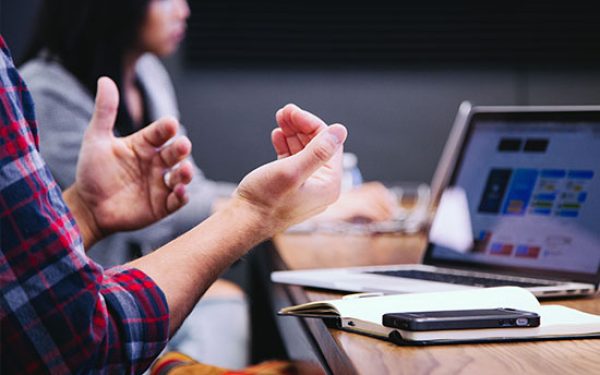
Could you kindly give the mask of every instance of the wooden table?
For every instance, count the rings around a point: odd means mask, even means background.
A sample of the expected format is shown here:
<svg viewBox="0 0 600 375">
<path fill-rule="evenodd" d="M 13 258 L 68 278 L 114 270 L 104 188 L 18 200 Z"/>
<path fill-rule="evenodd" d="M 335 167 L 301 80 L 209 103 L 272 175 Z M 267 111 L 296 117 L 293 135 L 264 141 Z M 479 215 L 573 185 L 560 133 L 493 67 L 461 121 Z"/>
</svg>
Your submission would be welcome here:
<svg viewBox="0 0 600 375">
<path fill-rule="evenodd" d="M 291 358 L 310 362 L 326 373 L 341 374 L 499 374 L 507 375 L 536 374 L 600 374 L 600 340 L 568 340 L 514 343 L 451 345 L 420 347 L 399 347 L 384 341 L 327 327 L 321 320 L 290 317 L 276 317 L 287 350 Z M 424 236 L 381 235 L 290 234 L 286 234 L 273 239 L 273 269 L 300 269 L 347 266 L 360 266 L 399 263 L 416 263 L 420 261 L 425 243 Z M 272 288 L 274 310 L 290 305 L 325 299 L 338 298 L 338 294 L 320 290 L 280 284 L 274 284 Z M 600 297 L 584 298 L 554 300 L 546 303 L 561 304 L 600 315 Z"/>
</svg>

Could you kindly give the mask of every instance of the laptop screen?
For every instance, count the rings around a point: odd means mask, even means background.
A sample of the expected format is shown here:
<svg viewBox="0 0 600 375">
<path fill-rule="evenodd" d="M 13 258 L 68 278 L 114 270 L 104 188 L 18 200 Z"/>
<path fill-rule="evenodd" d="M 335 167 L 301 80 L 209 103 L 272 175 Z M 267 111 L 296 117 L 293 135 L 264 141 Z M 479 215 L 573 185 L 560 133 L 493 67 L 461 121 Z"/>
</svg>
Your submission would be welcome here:
<svg viewBox="0 0 600 375">
<path fill-rule="evenodd" d="M 439 234 L 432 238 L 426 261 L 430 264 L 478 265 L 479 269 L 498 269 L 527 271 L 531 275 L 576 278 L 588 281 L 595 278 L 600 269 L 600 116 L 599 112 L 537 113 L 476 113 L 470 117 L 466 134 L 456 162 L 449 186 L 466 197 L 463 212 L 467 222 L 462 227 L 468 229 L 471 238 L 467 247 L 460 249 L 442 240 Z M 461 221 L 454 204 L 453 221 Z M 446 225 L 448 232 L 457 230 Z M 439 209 L 445 205 L 443 197 Z"/>
</svg>

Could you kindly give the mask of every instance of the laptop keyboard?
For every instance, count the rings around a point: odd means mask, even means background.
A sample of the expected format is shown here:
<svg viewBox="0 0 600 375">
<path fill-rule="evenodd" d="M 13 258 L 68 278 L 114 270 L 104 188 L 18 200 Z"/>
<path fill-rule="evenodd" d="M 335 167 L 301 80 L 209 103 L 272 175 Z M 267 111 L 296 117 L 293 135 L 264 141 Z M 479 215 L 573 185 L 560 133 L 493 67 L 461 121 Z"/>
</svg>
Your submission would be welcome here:
<svg viewBox="0 0 600 375">
<path fill-rule="evenodd" d="M 378 271 L 368 272 L 375 274 L 413 279 L 450 283 L 452 284 L 467 285 L 483 287 L 511 286 L 528 287 L 556 285 L 558 283 L 545 282 L 541 281 L 537 282 L 526 281 L 517 279 L 504 279 L 472 276 L 414 270 L 397 270 L 393 271 Z"/>
</svg>

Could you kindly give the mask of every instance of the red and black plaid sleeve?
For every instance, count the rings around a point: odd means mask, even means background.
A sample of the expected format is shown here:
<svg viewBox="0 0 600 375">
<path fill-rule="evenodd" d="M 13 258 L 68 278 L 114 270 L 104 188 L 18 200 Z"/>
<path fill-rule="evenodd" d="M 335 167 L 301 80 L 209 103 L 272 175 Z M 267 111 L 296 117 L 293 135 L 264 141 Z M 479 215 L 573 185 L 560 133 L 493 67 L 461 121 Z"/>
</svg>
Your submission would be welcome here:
<svg viewBox="0 0 600 375">
<path fill-rule="evenodd" d="M 23 373 L 138 373 L 143 371 L 165 346 L 168 336 L 168 309 L 164 295 L 155 283 L 139 270 L 118 268 L 106 271 L 85 256 L 81 237 L 75 221 L 62 198 L 62 193 L 39 154 L 33 103 L 25 85 L 14 66 L 4 40 L 0 37 L 0 337 L 0 374 Z"/>
</svg>

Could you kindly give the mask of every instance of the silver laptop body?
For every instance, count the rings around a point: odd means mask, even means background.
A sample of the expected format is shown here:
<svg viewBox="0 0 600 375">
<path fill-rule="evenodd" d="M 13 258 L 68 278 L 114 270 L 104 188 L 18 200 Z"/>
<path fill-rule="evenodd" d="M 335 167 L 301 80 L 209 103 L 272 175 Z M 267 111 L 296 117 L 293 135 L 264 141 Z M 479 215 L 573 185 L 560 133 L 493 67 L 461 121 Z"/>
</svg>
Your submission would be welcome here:
<svg viewBox="0 0 600 375">
<path fill-rule="evenodd" d="M 600 106 L 504 107 L 473 107 L 465 101 L 461 106 L 432 182 L 432 212 L 436 212 L 429 228 L 429 242 L 422 264 L 285 271 L 273 272 L 272 281 L 328 289 L 357 292 L 407 293 L 463 289 L 505 285 L 521 286 L 530 290 L 539 297 L 551 297 L 596 294 L 600 280 Z"/>
</svg>

